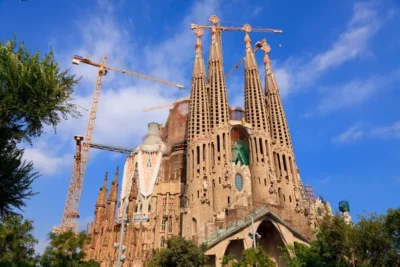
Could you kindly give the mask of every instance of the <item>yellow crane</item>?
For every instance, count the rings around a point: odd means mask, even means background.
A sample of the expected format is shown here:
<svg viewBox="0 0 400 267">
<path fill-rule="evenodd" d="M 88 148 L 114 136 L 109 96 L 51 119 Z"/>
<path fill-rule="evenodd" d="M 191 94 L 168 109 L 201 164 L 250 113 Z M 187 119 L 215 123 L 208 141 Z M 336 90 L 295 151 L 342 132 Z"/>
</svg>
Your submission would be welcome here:
<svg viewBox="0 0 400 267">
<path fill-rule="evenodd" d="M 74 159 L 74 165 L 68 191 L 61 224 L 61 227 L 54 227 L 52 231 L 59 232 L 63 232 L 71 229 L 76 232 L 78 227 L 77 220 L 80 216 L 78 211 L 82 192 L 82 187 L 86 170 L 96 118 L 99 102 L 100 93 L 104 77 L 109 70 L 160 83 L 176 87 L 179 89 L 184 89 L 184 86 L 176 83 L 144 75 L 131 71 L 120 69 L 106 65 L 107 57 L 104 57 L 102 61 L 99 63 L 92 61 L 90 59 L 75 55 L 72 60 L 72 63 L 78 65 L 81 63 L 93 66 L 98 68 L 98 74 L 90 111 L 88 124 L 85 137 L 85 142 L 83 143 L 83 136 L 75 136 L 76 144 L 76 153 Z"/>
</svg>

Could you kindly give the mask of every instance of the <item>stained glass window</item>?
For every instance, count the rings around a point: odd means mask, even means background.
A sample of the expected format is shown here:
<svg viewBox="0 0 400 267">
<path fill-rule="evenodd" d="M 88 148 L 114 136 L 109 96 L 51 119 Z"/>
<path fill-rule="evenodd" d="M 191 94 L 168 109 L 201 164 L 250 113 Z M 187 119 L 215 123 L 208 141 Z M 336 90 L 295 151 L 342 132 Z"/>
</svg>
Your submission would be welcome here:
<svg viewBox="0 0 400 267">
<path fill-rule="evenodd" d="M 243 187 L 243 179 L 241 175 L 240 174 L 236 174 L 235 179 L 235 186 L 238 191 L 242 191 Z"/>
</svg>

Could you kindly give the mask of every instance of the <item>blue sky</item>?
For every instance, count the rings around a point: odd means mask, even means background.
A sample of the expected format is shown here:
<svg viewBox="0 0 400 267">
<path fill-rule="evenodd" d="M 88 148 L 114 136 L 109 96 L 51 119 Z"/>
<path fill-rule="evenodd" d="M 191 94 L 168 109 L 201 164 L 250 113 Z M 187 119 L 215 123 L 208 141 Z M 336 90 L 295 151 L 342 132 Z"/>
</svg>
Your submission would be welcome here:
<svg viewBox="0 0 400 267">
<path fill-rule="evenodd" d="M 272 48 L 271 58 L 283 99 L 298 164 L 304 184 L 313 184 L 315 192 L 331 202 L 333 208 L 337 211 L 338 201 L 349 200 L 353 217 L 365 211 L 383 213 L 390 207 L 399 207 L 400 174 L 398 166 L 400 161 L 400 110 L 395 100 L 400 98 L 400 54 L 397 50 L 400 46 L 400 4 L 397 0 L 367 1 L 250 1 L 238 0 L 228 1 L 216 0 L 194 1 L 171 0 L 163 1 L 79 1 L 79 5 L 68 1 L 30 1 L 25 2 L 2 0 L 0 4 L 0 38 L 11 39 L 14 33 L 34 51 L 38 49 L 43 52 L 53 48 L 57 59 L 63 67 L 82 77 L 82 82 L 76 87 L 75 102 L 89 110 L 96 76 L 96 69 L 89 66 L 75 66 L 70 63 L 74 54 L 87 56 L 96 61 L 107 55 L 110 65 L 182 83 L 189 88 L 185 91 L 119 74 L 109 73 L 104 81 L 93 142 L 133 147 L 140 143 L 146 131 L 147 123 L 153 121 L 164 123 L 167 115 L 167 109 L 144 113 L 143 108 L 170 103 L 189 94 L 195 37 L 190 28 L 190 23 L 206 24 L 210 15 L 215 14 L 220 17 L 222 25 L 241 27 L 245 22 L 255 27 L 281 28 L 285 31 L 281 35 L 254 33 L 250 35 L 254 43 L 266 37 Z M 74 148 L 73 135 L 84 134 L 87 122 L 87 111 L 82 109 L 83 118 L 71 119 L 60 124 L 55 135 L 49 127 L 46 134 L 34 141 L 33 146 L 26 146 L 25 158 L 34 161 L 35 167 L 42 175 L 34 184 L 34 190 L 41 193 L 28 202 L 24 215 L 35 221 L 35 234 L 39 239 L 38 251 L 42 251 L 46 244 L 47 234 L 53 226 L 60 223 L 72 168 Z M 114 173 L 117 165 L 123 166 L 125 156 L 92 150 L 85 180 L 80 209 L 82 229 L 92 220 L 96 197 L 106 171 Z M 224 63 L 226 72 L 244 56 L 244 34 L 240 32 L 223 32 Z M 232 105 L 243 105 L 243 68 L 239 68 L 227 81 L 229 100 Z M 203 38 L 206 59 L 208 56 L 209 32 Z M 256 56 L 262 73 L 262 52 Z"/>
</svg>

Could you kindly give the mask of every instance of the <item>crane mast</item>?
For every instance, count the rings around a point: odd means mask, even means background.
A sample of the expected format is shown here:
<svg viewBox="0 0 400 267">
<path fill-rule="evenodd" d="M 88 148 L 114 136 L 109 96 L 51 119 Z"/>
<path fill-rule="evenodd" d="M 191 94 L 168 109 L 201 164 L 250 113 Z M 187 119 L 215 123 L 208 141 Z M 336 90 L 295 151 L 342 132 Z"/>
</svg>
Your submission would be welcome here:
<svg viewBox="0 0 400 267">
<path fill-rule="evenodd" d="M 153 81 L 176 87 L 180 89 L 185 89 L 183 85 L 160 79 L 144 75 L 131 71 L 124 70 L 105 65 L 107 57 L 104 57 L 100 64 L 85 58 L 75 55 L 73 58 L 72 63 L 78 65 L 82 63 L 94 66 L 99 68 L 91 107 L 89 117 L 88 125 L 86 130 L 85 139 L 81 136 L 75 136 L 76 144 L 76 151 L 73 169 L 67 194 L 67 196 L 60 228 L 56 227 L 52 228 L 54 232 L 64 232 L 70 229 L 76 232 L 78 228 L 77 220 L 80 216 L 78 211 L 82 192 L 82 188 L 92 142 L 92 138 L 94 129 L 99 102 L 100 94 L 103 81 L 106 74 L 110 70 Z M 97 148 L 107 149 L 103 146 Z"/>
</svg>

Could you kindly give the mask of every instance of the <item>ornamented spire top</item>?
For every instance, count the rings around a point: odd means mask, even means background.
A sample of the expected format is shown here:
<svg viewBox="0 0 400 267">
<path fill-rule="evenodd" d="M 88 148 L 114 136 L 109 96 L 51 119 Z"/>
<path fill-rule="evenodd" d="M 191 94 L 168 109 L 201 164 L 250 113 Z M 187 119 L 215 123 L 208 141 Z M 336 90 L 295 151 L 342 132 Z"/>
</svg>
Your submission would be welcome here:
<svg viewBox="0 0 400 267">
<path fill-rule="evenodd" d="M 194 32 L 197 37 L 196 39 L 195 50 L 195 59 L 194 64 L 193 75 L 194 77 L 198 77 L 199 75 L 205 77 L 205 69 L 204 62 L 202 54 L 202 45 L 201 38 L 203 34 L 203 29 L 199 28 L 196 28 Z"/>
<path fill-rule="evenodd" d="M 265 74 L 265 82 L 266 86 L 265 90 L 265 94 L 268 94 L 268 92 L 273 93 L 279 93 L 279 90 L 274 76 L 272 72 L 271 61 L 270 63 L 269 55 L 271 48 L 267 42 L 264 42 L 261 47 L 261 48 L 264 52 L 264 56 Z"/>
<path fill-rule="evenodd" d="M 269 53 L 271 49 L 267 42 L 264 42 L 261 47 L 264 52 L 265 76 L 265 94 L 267 95 L 267 99 L 270 113 L 269 115 L 271 130 L 271 136 L 276 142 L 282 146 L 287 148 L 292 154 L 293 152 L 292 143 L 288 126 L 282 103 L 279 93 L 278 86 L 272 71 L 271 63 L 269 57 Z"/>
<path fill-rule="evenodd" d="M 251 46 L 251 40 L 249 34 L 251 31 L 251 27 L 249 24 L 245 24 L 243 27 L 243 28 L 245 31 L 245 36 L 244 40 L 246 49 L 245 64 L 245 68 L 250 69 L 258 69 L 258 68 L 253 50 Z"/>
<path fill-rule="evenodd" d="M 215 59 L 214 60 L 218 59 L 222 60 L 221 52 L 220 40 L 221 39 L 219 35 L 220 35 L 220 29 L 217 28 L 217 24 L 219 23 L 219 20 L 217 16 L 213 15 L 214 16 L 211 16 L 209 20 L 212 24 L 211 33 L 211 44 L 209 60 Z"/>
</svg>

